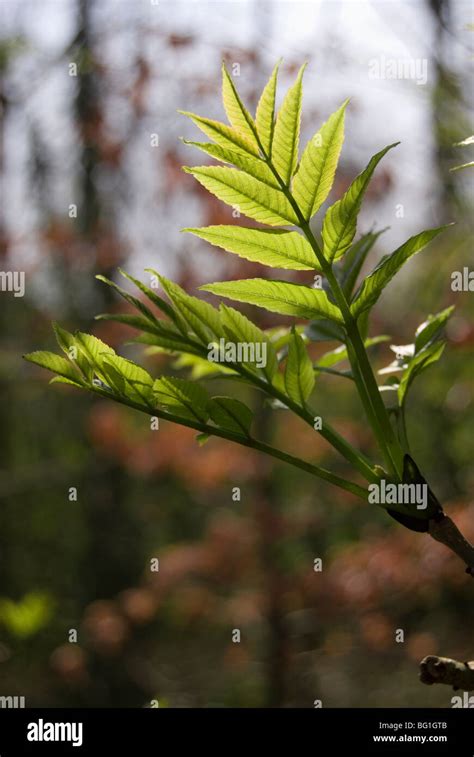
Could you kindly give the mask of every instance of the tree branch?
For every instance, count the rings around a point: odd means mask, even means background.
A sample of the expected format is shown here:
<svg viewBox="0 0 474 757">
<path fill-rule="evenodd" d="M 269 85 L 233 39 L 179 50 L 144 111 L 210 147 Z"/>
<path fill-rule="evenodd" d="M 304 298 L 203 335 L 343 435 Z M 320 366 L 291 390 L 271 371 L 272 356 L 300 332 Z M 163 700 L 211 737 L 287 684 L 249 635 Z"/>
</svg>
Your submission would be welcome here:
<svg viewBox="0 0 474 757">
<path fill-rule="evenodd" d="M 465 562 L 466 566 L 466 572 L 474 578 L 474 546 L 467 541 L 450 517 L 444 515 L 438 520 L 430 519 L 429 524 L 429 533 L 432 538 L 446 546 Z"/>
<path fill-rule="evenodd" d="M 467 691 L 474 690 L 474 661 L 468 662 L 461 662 L 448 658 L 431 655 L 425 657 L 420 664 L 420 681 L 425 684 L 430 685 L 437 683 L 446 684 L 452 686 L 455 690 L 460 689 Z"/>
</svg>

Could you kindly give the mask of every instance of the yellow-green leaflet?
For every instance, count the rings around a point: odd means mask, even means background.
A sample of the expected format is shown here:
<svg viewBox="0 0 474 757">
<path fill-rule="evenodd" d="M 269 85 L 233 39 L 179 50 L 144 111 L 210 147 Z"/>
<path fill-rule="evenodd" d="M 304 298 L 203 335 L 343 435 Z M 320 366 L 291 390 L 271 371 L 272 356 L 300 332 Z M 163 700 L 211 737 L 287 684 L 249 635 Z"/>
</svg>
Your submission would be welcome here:
<svg viewBox="0 0 474 757">
<path fill-rule="evenodd" d="M 274 131 L 274 120 L 275 100 L 279 63 L 277 63 L 263 91 L 258 103 L 256 113 L 256 129 L 263 148 L 267 155 L 271 156 Z"/>
<path fill-rule="evenodd" d="M 289 202 L 282 192 L 272 188 L 248 175 L 235 169 L 216 166 L 187 168 L 186 172 L 190 173 L 215 196 L 232 207 L 237 209 L 248 217 L 271 226 L 284 225 L 295 225 L 297 221 L 295 213 Z"/>
<path fill-rule="evenodd" d="M 183 115 L 188 116 L 206 135 L 220 145 L 225 147 L 254 155 L 258 155 L 258 148 L 237 130 L 223 123 L 210 119 L 201 117 L 186 111 L 178 111 Z"/>
<path fill-rule="evenodd" d="M 292 190 L 294 197 L 304 217 L 308 221 L 319 209 L 328 196 L 332 186 L 344 138 L 344 115 L 348 101 L 347 99 L 337 111 L 333 113 L 308 143 L 304 151 L 296 174 L 293 181 Z"/>
<path fill-rule="evenodd" d="M 313 251 L 307 240 L 299 233 L 295 231 L 251 229 L 239 226 L 222 225 L 184 229 L 214 245 L 248 260 L 277 268 L 296 270 L 313 270 L 318 269 L 318 264 Z"/>
<path fill-rule="evenodd" d="M 342 317 L 339 309 L 329 301 L 325 292 L 302 285 L 284 282 L 256 278 L 236 281 L 220 282 L 205 285 L 199 288 L 214 294 L 238 301 L 253 304 L 273 312 L 310 319 L 320 317 L 326 317 L 342 323 Z"/>
<path fill-rule="evenodd" d="M 296 82 L 287 92 L 277 117 L 274 132 L 272 150 L 272 161 L 283 182 L 288 186 L 298 161 L 298 154 L 300 127 L 302 99 L 302 79 L 306 64 L 300 68 Z"/>
<path fill-rule="evenodd" d="M 234 129 L 240 133 L 258 152 L 258 143 L 255 134 L 255 126 L 252 118 L 242 102 L 237 92 L 234 84 L 224 64 L 222 66 L 222 94 L 224 107 L 228 118 Z"/>
<path fill-rule="evenodd" d="M 324 219 L 322 234 L 324 246 L 323 253 L 327 260 L 331 261 L 339 258 L 345 253 L 352 243 L 356 230 L 358 213 L 359 213 L 363 197 L 376 167 L 385 154 L 399 143 L 395 143 L 386 147 L 371 158 L 365 170 L 357 176 L 341 199 L 329 208 Z"/>
<path fill-rule="evenodd" d="M 392 253 L 384 258 L 380 263 L 364 281 L 351 307 L 352 314 L 357 317 L 365 310 L 373 306 L 388 283 L 408 259 L 420 251 L 451 223 L 443 226 L 422 232 L 412 237 Z"/>
</svg>

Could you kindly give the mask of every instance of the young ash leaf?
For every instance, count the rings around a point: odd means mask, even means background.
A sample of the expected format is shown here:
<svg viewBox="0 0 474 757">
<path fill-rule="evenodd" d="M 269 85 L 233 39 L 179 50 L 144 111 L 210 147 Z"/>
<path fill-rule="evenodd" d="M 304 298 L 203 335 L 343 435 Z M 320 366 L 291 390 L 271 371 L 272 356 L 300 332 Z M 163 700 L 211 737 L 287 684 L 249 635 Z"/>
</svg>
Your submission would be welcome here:
<svg viewBox="0 0 474 757">
<path fill-rule="evenodd" d="M 332 186 L 344 137 L 344 116 L 348 100 L 346 100 L 338 110 L 330 116 L 326 122 L 308 143 L 304 151 L 292 185 L 293 195 L 306 221 L 310 219 L 319 209 L 328 196 Z"/>
</svg>

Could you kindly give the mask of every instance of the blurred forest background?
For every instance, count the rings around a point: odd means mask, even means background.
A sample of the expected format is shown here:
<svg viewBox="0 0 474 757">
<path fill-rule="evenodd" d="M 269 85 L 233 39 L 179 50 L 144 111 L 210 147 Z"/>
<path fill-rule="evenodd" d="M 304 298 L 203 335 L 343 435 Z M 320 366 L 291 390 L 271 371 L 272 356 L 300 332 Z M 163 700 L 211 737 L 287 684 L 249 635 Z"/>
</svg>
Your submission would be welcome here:
<svg viewBox="0 0 474 757">
<path fill-rule="evenodd" d="M 2 0 L 0 7 L 0 183 L 0 268 L 27 272 L 25 297 L 0 292 L 0 695 L 25 696 L 27 706 L 148 707 L 153 699 L 163 706 L 311 707 L 318 698 L 324 706 L 450 706 L 451 690 L 418 683 L 418 660 L 431 652 L 468 660 L 474 657 L 472 582 L 455 556 L 425 536 L 406 531 L 380 511 L 299 472 L 217 439 L 199 448 L 193 431 L 163 423 L 153 432 L 146 417 L 62 387 L 48 387 L 48 376 L 20 359 L 25 351 L 54 348 L 51 319 L 70 329 L 89 330 L 115 347 L 133 336 L 127 327 L 93 320 L 95 314 L 122 308 L 110 289 L 94 280 L 97 272 L 115 278 L 117 265 L 140 277 L 148 264 L 175 278 L 192 293 L 201 282 L 268 273 L 180 233 L 180 227 L 232 222 L 231 213 L 180 169 L 203 161 L 180 137 L 200 138 L 177 108 L 220 119 L 220 60 L 241 65 L 237 85 L 251 107 L 277 59 L 283 57 L 279 99 L 302 61 L 308 61 L 303 112 L 305 142 L 345 97 L 352 96 L 340 169 L 331 197 L 333 202 L 379 148 L 398 139 L 403 143 L 384 160 L 367 195 L 359 232 L 390 227 L 379 239 L 369 264 L 417 231 L 452 220 L 457 224 L 407 267 L 376 309 L 372 332 L 390 334 L 395 344 L 407 344 L 426 315 L 455 303 L 446 355 L 414 388 L 409 403 L 409 429 L 414 456 L 446 509 L 472 539 L 474 532 L 472 293 L 452 293 L 450 273 L 472 264 L 472 179 L 468 171 L 450 172 L 452 166 L 472 159 L 468 150 L 452 146 L 471 134 L 473 35 L 471 3 L 451 0 L 328 2 L 183 2 L 114 0 Z M 320 375 L 313 404 L 343 433 L 370 454 L 373 443 L 351 383 Z M 345 473 L 322 438 L 283 411 L 259 415 L 260 434 L 293 452 Z M 427 81 L 370 78 L 370 60 L 427 59 Z M 148 359 L 147 367 L 156 374 L 173 370 L 173 360 L 161 356 Z M 391 361 L 388 344 L 373 353 L 378 368 Z M 250 313 L 265 327 L 283 322 L 254 310 Z M 405 642 L 395 643 L 395 629 L 404 629 Z M 241 487 L 241 502 L 231 499 L 234 486 Z M 241 643 L 232 642 L 232 629 L 241 629 Z M 77 501 L 68 501 L 69 487 L 77 487 Z M 159 558 L 159 573 L 149 570 L 152 558 Z M 323 572 L 313 570 L 316 557 L 323 559 Z M 127 347 L 124 354 L 140 356 L 138 349 Z"/>
</svg>

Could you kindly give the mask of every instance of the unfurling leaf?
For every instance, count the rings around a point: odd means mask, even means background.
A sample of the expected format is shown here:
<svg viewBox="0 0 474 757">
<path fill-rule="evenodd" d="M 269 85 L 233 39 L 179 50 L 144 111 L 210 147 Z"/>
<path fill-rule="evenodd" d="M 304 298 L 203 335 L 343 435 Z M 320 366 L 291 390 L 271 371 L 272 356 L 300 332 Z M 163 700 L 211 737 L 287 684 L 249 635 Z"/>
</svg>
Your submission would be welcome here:
<svg viewBox="0 0 474 757">
<path fill-rule="evenodd" d="M 453 306 L 447 308 L 435 315 L 431 315 L 417 328 L 415 338 L 415 352 L 418 353 L 425 347 L 436 339 L 440 334 L 452 313 L 455 307 Z"/>
<path fill-rule="evenodd" d="M 417 376 L 432 364 L 438 361 L 442 355 L 445 347 L 445 342 L 434 342 L 422 350 L 412 358 L 404 372 L 397 390 L 398 394 L 398 400 L 401 407 L 406 400 L 408 390 L 415 377 Z"/>
</svg>

